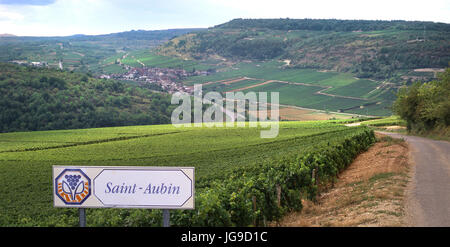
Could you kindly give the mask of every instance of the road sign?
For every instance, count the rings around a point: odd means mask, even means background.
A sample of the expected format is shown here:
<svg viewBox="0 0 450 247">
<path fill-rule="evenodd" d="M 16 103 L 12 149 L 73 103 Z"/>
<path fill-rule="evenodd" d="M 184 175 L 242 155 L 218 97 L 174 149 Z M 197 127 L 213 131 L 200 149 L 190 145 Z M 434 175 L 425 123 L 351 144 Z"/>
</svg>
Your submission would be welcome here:
<svg viewBox="0 0 450 247">
<path fill-rule="evenodd" d="M 171 209 L 194 209 L 194 167 L 109 167 L 109 166 L 97 167 L 89 166 L 77 167 L 53 166 L 54 196 L 54 207 L 102 208 L 148 208 Z"/>
</svg>

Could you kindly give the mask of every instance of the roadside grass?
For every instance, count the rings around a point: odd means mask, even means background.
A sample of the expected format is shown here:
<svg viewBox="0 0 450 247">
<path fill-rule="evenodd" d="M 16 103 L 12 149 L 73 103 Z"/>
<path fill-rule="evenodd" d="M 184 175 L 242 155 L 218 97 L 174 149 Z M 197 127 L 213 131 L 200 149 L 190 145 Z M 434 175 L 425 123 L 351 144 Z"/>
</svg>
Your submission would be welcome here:
<svg viewBox="0 0 450 247">
<path fill-rule="evenodd" d="M 407 186 L 410 179 L 409 175 L 408 147 L 404 140 L 377 135 L 377 143 L 366 152 L 362 154 L 340 175 L 335 187 L 323 191 L 317 203 L 305 201 L 303 211 L 299 213 L 292 213 L 284 218 L 280 225 L 285 226 L 320 226 L 324 227 L 359 226 L 402 226 L 406 225 L 404 201 Z M 379 164 L 374 164 L 374 160 L 378 160 Z"/>
<path fill-rule="evenodd" d="M 435 140 L 446 141 L 450 142 L 450 126 L 445 127 L 437 128 L 436 129 L 426 132 L 419 133 L 415 132 L 407 132 L 407 134 L 416 136 L 423 137 Z"/>
<path fill-rule="evenodd" d="M 383 146 L 386 147 L 398 144 L 404 146 L 406 146 L 406 143 L 404 139 L 402 138 L 393 138 L 389 136 L 383 136 L 377 139 L 380 142 L 384 143 Z"/>
<path fill-rule="evenodd" d="M 410 135 L 427 138 L 435 140 L 446 141 L 450 142 L 450 127 L 445 127 L 437 128 L 433 130 L 420 132 L 408 131 L 406 127 L 406 121 L 401 119 L 397 116 L 392 116 L 390 117 L 376 120 L 366 121 L 361 122 L 361 125 L 367 126 L 375 131 L 380 131 L 391 132 L 406 135 Z"/>
</svg>

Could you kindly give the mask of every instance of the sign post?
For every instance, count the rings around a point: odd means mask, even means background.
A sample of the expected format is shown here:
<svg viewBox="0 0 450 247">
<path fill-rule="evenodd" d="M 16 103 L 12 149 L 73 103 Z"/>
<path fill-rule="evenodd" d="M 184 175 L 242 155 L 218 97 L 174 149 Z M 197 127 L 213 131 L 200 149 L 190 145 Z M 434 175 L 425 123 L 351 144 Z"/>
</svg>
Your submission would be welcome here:
<svg viewBox="0 0 450 247">
<path fill-rule="evenodd" d="M 170 227 L 170 213 L 168 209 L 163 209 L 163 227 Z"/>
<path fill-rule="evenodd" d="M 85 208 L 138 208 L 163 209 L 163 226 L 167 227 L 170 226 L 170 216 L 169 209 L 194 209 L 194 167 L 114 167 L 104 166 L 100 167 L 88 166 L 73 167 L 53 166 L 54 202 L 54 207 L 66 207 L 79 208 L 80 226 L 86 226 L 86 221 Z"/>
<path fill-rule="evenodd" d="M 80 227 L 86 227 L 86 217 L 85 208 L 79 208 L 79 221 Z"/>
</svg>

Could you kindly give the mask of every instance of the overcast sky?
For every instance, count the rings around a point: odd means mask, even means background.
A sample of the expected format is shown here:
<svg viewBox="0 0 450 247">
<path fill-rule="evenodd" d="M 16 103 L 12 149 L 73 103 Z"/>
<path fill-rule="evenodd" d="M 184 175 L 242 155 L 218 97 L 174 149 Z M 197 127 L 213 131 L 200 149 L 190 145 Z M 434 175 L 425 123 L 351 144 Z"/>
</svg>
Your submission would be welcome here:
<svg viewBox="0 0 450 247">
<path fill-rule="evenodd" d="M 309 18 L 322 19 L 327 18 L 348 19 L 383 20 L 412 20 L 429 21 L 450 23 L 450 0 L 373 0 L 369 1 L 359 0 L 312 0 L 308 1 L 294 0 L 133 0 L 0 0 L 0 34 L 5 33 L 24 36 L 62 36 L 76 34 L 102 34 L 132 30 L 132 29 L 155 30 L 174 28 L 209 27 L 223 23 L 235 18 Z"/>
</svg>

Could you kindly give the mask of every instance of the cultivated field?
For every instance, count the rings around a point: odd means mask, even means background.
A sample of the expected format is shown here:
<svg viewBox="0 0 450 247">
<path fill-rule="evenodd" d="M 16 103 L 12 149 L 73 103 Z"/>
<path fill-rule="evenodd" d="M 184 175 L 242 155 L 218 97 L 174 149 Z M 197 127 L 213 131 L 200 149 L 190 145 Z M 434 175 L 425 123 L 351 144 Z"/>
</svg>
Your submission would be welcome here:
<svg viewBox="0 0 450 247">
<path fill-rule="evenodd" d="M 212 67 L 216 67 L 215 65 L 211 66 L 206 63 L 202 63 L 192 60 L 186 60 L 179 58 L 165 56 L 161 56 L 156 54 L 151 51 L 145 50 L 140 50 L 138 51 L 134 51 L 129 53 L 125 58 L 121 60 L 122 63 L 133 67 L 140 67 L 145 66 L 149 67 L 170 68 L 183 69 L 187 71 L 198 70 L 206 70 Z"/>
<path fill-rule="evenodd" d="M 243 92 L 280 92 L 280 104 L 288 105 L 327 111 L 342 112 L 355 114 L 372 115 L 389 115 L 391 111 L 389 107 L 396 96 L 394 94 L 395 90 L 380 82 L 369 80 L 355 78 L 351 73 L 342 73 L 327 71 L 320 72 L 312 69 L 303 69 L 285 68 L 281 62 L 273 61 L 266 62 L 242 62 L 230 67 L 225 68 L 207 76 L 198 76 L 186 78 L 185 85 L 203 84 L 203 90 L 207 91 L 228 92 L 242 91 Z"/>
<path fill-rule="evenodd" d="M 351 115 L 335 113 L 330 113 L 312 110 L 300 109 L 292 107 L 281 107 L 279 113 L 281 120 L 300 121 L 311 121 L 318 120 L 341 119 L 351 119 L 352 117 Z"/>
<path fill-rule="evenodd" d="M 196 84 L 203 84 L 203 90 L 207 91 L 228 92 L 241 91 L 270 92 L 280 92 L 280 103 L 283 104 L 327 111 L 342 112 L 355 114 L 385 116 L 391 114 L 390 106 L 395 97 L 395 89 L 378 81 L 356 78 L 350 73 L 342 73 L 330 71 L 319 71 L 312 69 L 305 69 L 289 68 L 285 66 L 285 62 L 273 60 L 262 62 L 242 62 L 235 64 L 219 60 L 198 61 L 158 55 L 151 51 L 144 50 L 126 53 L 119 59 L 122 64 L 134 67 L 154 67 L 183 69 L 187 71 L 202 70 L 213 70 L 217 72 L 211 74 L 191 77 L 186 78 L 183 83 L 188 86 Z M 123 72 L 117 64 L 106 64 L 103 69 L 105 72 L 116 73 Z M 111 62 L 119 57 L 113 57 L 104 61 Z"/>
<path fill-rule="evenodd" d="M 137 166 L 196 166 L 196 211 L 174 211 L 171 221 L 176 225 L 263 225 L 266 220 L 274 220 L 283 215 L 286 210 L 301 209 L 300 195 L 305 198 L 313 198 L 316 190 L 315 179 L 311 180 L 312 169 L 319 169 L 316 173 L 323 183 L 334 179 L 337 172 L 342 169 L 360 152 L 366 149 L 374 140 L 373 133 L 365 127 L 350 128 L 339 124 L 339 121 L 319 122 L 281 122 L 279 136 L 274 139 L 260 139 L 261 128 L 176 128 L 170 125 L 140 126 L 70 130 L 6 133 L 0 135 L 0 178 L 4 185 L 0 188 L 1 200 L 0 225 L 5 226 L 72 226 L 77 225 L 77 209 L 52 208 L 52 165 L 106 166 L 110 165 Z M 88 209 L 88 225 L 110 226 L 139 226 L 160 224 L 160 210 L 148 210 Z M 276 198 L 272 193 L 277 186 L 281 186 L 283 202 L 277 206 Z M 252 196 L 257 200 L 257 205 L 252 205 Z"/>
</svg>

